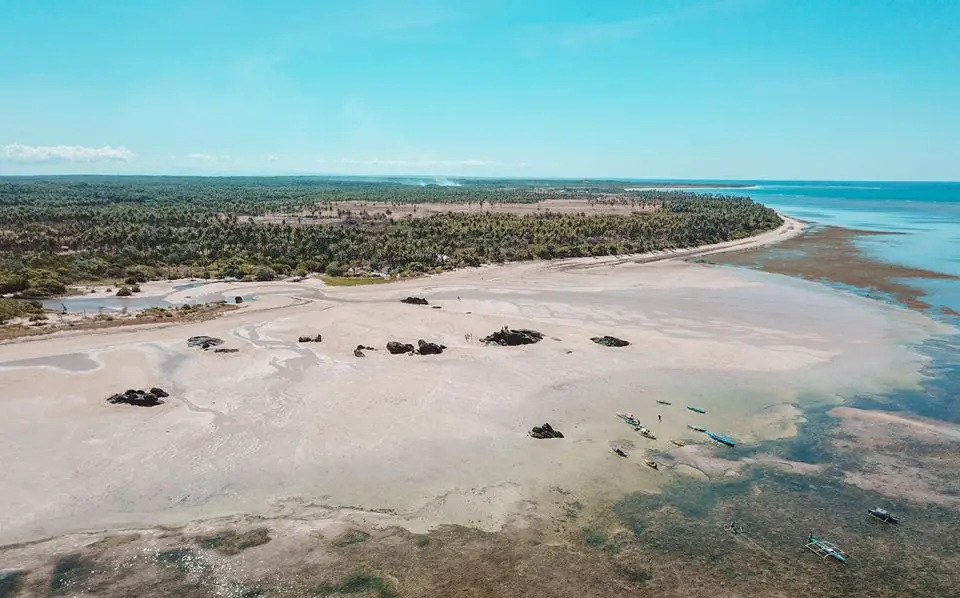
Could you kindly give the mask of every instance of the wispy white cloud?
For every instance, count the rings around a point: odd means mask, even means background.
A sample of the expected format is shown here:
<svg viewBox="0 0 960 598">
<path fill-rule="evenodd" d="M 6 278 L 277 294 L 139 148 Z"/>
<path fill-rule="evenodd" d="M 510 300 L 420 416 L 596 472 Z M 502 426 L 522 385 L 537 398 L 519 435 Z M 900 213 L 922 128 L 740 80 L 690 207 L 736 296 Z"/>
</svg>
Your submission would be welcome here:
<svg viewBox="0 0 960 598">
<path fill-rule="evenodd" d="M 210 162 L 224 161 L 228 161 L 232 158 L 228 155 L 216 155 L 204 153 L 192 153 L 187 155 L 187 158 L 194 160 Z"/>
<path fill-rule="evenodd" d="M 47 163 L 70 162 L 82 163 L 105 162 L 128 162 L 136 156 L 133 152 L 122 146 L 115 147 L 109 146 L 98 148 L 79 146 L 33 146 L 17 144 L 0 145 L 0 161 L 23 163 Z"/>
<path fill-rule="evenodd" d="M 652 28 L 662 26 L 670 23 L 703 16 L 756 3 L 763 0 L 705 0 L 684 5 L 665 3 L 670 8 L 651 14 L 621 19 L 572 23 L 541 23 L 523 28 L 520 32 L 523 43 L 533 49 L 561 46 L 570 47 L 579 47 L 637 37 Z"/>
<path fill-rule="evenodd" d="M 281 159 L 278 156 L 274 155 L 270 154 L 272 155 L 267 155 L 267 160 L 271 162 L 277 162 Z"/>
<path fill-rule="evenodd" d="M 449 167 L 453 166 L 472 167 L 490 167 L 503 166 L 503 163 L 497 161 L 476 159 L 456 160 L 418 159 L 419 160 L 396 159 L 362 159 L 342 158 L 338 160 L 319 159 L 318 163 L 336 163 L 350 165 L 385 166 L 406 167 L 436 167 L 440 166 Z"/>
</svg>

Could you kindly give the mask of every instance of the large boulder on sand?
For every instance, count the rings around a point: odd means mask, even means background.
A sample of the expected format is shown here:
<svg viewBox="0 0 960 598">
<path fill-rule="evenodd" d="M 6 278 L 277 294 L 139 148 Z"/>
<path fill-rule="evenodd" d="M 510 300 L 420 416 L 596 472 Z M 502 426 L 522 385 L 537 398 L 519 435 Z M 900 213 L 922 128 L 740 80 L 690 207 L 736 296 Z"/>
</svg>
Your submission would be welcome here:
<svg viewBox="0 0 960 598">
<path fill-rule="evenodd" d="M 534 438 L 538 439 L 559 438 L 564 438 L 564 435 L 560 431 L 556 430 L 548 423 L 545 423 L 541 426 L 532 428 L 530 435 Z"/>
<path fill-rule="evenodd" d="M 622 347 L 630 345 L 630 342 L 613 336 L 606 335 L 602 337 L 592 337 L 591 340 L 596 343 L 604 346 L 613 347 Z"/>
<path fill-rule="evenodd" d="M 318 333 L 315 337 L 307 336 L 298 336 L 298 342 L 302 343 L 313 342 L 322 342 L 322 335 Z"/>
<path fill-rule="evenodd" d="M 425 298 L 409 296 L 401 300 L 402 304 L 403 303 L 418 305 L 428 305 L 428 301 Z"/>
<path fill-rule="evenodd" d="M 417 352 L 421 355 L 426 355 L 441 354 L 446 348 L 446 346 L 437 343 L 427 342 L 422 339 L 418 340 L 418 347 Z"/>
<path fill-rule="evenodd" d="M 415 351 L 415 347 L 411 344 L 406 343 L 402 343 L 395 341 L 389 341 L 386 346 L 387 350 L 392 354 L 397 354 L 412 353 Z"/>
<path fill-rule="evenodd" d="M 137 406 L 152 407 L 163 403 L 157 395 L 152 392 L 146 392 L 142 390 L 137 390 L 129 389 L 122 393 L 114 394 L 106 399 L 112 404 L 127 404 Z M 167 393 L 164 392 L 164 396 L 168 396 Z"/>
<path fill-rule="evenodd" d="M 149 390 L 149 393 L 154 395 L 160 398 L 165 398 L 170 396 L 166 391 L 158 387 L 154 387 Z"/>
<path fill-rule="evenodd" d="M 544 335 L 537 331 L 526 329 L 510 329 L 505 326 L 499 331 L 493 333 L 481 340 L 482 342 L 492 344 L 498 344 L 502 346 L 513 346 L 537 343 L 542 340 Z"/>
</svg>

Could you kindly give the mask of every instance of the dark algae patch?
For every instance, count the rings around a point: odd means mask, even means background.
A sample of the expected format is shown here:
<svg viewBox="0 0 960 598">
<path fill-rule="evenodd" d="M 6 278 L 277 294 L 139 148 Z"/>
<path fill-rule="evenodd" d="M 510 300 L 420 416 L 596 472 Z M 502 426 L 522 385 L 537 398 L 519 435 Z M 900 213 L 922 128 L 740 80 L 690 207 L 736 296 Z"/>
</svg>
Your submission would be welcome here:
<svg viewBox="0 0 960 598">
<path fill-rule="evenodd" d="M 194 568 L 197 558 L 196 553 L 192 550 L 188 548 L 175 548 L 167 550 L 161 551 L 156 554 L 155 558 L 158 563 L 185 573 L 190 571 Z"/>
<path fill-rule="evenodd" d="M 317 598 L 332 596 L 360 594 L 375 596 L 378 598 L 396 598 L 397 594 L 390 585 L 390 584 L 381 578 L 370 575 L 357 575 L 351 577 L 341 584 L 337 585 L 321 585 L 314 590 L 314 594 Z"/>
<path fill-rule="evenodd" d="M 741 266 L 817 281 L 825 281 L 867 296 L 883 299 L 890 298 L 911 308 L 926 309 L 932 307 L 924 298 L 925 291 L 910 280 L 958 280 L 956 276 L 923 269 L 901 266 L 873 259 L 856 244 L 859 239 L 882 237 L 900 233 L 865 231 L 826 226 L 818 226 L 803 234 L 772 246 L 718 254 L 698 261 L 715 264 Z"/>
<path fill-rule="evenodd" d="M 239 553 L 249 548 L 265 544 L 271 540 L 267 528 L 256 528 L 240 533 L 233 530 L 224 530 L 216 535 L 200 538 L 198 543 L 207 548 L 213 549 L 224 555 L 231 556 Z"/>
<path fill-rule="evenodd" d="M 333 546 L 339 548 L 343 548 L 348 546 L 365 542 L 370 539 L 370 534 L 361 530 L 349 530 L 333 541 Z"/>
<path fill-rule="evenodd" d="M 22 589 L 25 572 L 14 570 L 12 571 L 0 571 L 0 598 L 14 598 L 19 595 L 20 590 Z"/>
<path fill-rule="evenodd" d="M 52 592 L 57 593 L 72 591 L 72 588 L 85 580 L 91 572 L 91 564 L 84 559 L 81 554 L 72 554 L 60 558 L 55 564 L 50 582 L 50 588 Z"/>
</svg>

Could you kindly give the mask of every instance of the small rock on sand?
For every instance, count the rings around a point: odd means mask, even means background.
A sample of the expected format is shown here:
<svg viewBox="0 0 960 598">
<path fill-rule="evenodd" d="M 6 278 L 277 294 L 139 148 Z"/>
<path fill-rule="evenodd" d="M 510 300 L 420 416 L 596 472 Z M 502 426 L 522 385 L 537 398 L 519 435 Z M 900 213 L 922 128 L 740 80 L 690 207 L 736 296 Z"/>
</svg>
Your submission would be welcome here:
<svg viewBox="0 0 960 598">
<path fill-rule="evenodd" d="M 606 335 L 602 337 L 592 337 L 591 340 L 596 343 L 604 346 L 611 347 L 622 347 L 630 345 L 628 341 L 612 336 Z"/>
</svg>

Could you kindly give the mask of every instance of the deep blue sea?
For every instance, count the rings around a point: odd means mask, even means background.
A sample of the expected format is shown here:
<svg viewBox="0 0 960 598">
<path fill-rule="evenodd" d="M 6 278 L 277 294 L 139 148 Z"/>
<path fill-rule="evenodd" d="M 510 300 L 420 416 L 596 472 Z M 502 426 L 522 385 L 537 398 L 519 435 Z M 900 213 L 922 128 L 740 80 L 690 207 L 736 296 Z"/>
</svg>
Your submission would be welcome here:
<svg viewBox="0 0 960 598">
<path fill-rule="evenodd" d="M 859 238 L 856 243 L 868 256 L 891 263 L 960 276 L 960 183 L 748 181 L 724 181 L 724 183 L 744 183 L 751 187 L 734 189 L 711 188 L 701 190 L 705 192 L 748 196 L 785 214 L 814 223 L 871 231 L 902 233 Z M 919 279 L 910 281 L 911 285 L 927 292 L 925 299 L 937 309 L 944 306 L 960 311 L 960 281 Z"/>
</svg>

